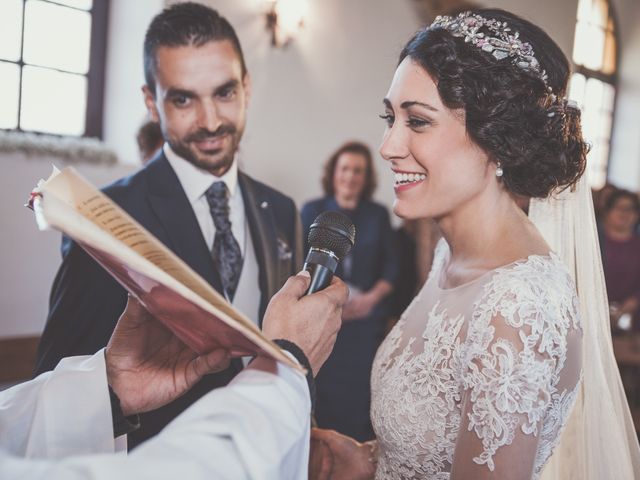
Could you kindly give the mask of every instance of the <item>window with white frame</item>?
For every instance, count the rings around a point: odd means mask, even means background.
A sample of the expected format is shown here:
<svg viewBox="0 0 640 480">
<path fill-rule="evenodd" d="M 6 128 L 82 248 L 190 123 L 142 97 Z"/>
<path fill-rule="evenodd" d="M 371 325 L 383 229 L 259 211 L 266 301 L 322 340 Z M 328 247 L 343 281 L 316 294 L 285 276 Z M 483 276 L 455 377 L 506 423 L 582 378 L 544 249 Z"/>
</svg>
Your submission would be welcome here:
<svg viewBox="0 0 640 480">
<path fill-rule="evenodd" d="M 74 136 L 102 137 L 102 102 L 104 87 L 104 65 L 108 8 L 108 0 L 0 0 L 0 129 Z"/>
<path fill-rule="evenodd" d="M 616 88 L 617 47 L 614 15 L 609 0 L 579 0 L 573 52 L 574 72 L 571 79 L 569 97 L 577 102 L 582 111 L 582 125 L 584 138 L 591 144 L 591 150 L 588 155 L 587 165 L 591 186 L 598 189 L 606 183 Z"/>
</svg>

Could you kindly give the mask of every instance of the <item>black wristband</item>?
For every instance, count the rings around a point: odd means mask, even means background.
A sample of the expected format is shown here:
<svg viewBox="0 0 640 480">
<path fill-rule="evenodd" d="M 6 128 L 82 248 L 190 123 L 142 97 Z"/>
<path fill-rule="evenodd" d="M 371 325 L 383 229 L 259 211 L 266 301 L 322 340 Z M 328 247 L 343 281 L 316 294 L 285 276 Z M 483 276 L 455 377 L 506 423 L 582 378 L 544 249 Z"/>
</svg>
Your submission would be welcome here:
<svg viewBox="0 0 640 480">
<path fill-rule="evenodd" d="M 136 430 L 140 427 L 140 421 L 138 415 L 125 416 L 120 405 L 120 399 L 110 386 L 108 388 L 110 400 L 111 408 L 113 429 L 115 438 L 125 434 L 128 434 Z"/>
<path fill-rule="evenodd" d="M 273 342 L 284 350 L 285 350 L 292 354 L 295 358 L 307 371 L 306 379 L 308 384 L 311 402 L 311 407 L 312 413 L 315 409 L 316 391 L 315 386 L 315 382 L 312 369 L 308 359 L 302 350 L 293 342 L 283 339 L 277 339 Z"/>
</svg>

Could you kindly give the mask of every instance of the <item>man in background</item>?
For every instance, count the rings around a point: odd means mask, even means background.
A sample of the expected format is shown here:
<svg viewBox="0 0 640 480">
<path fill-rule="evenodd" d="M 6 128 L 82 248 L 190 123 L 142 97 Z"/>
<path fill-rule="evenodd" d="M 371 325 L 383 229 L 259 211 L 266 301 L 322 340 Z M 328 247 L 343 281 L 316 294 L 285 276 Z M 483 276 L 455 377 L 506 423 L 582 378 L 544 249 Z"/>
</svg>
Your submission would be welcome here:
<svg viewBox="0 0 640 480">
<path fill-rule="evenodd" d="M 136 139 L 140 159 L 143 165 L 145 165 L 158 155 L 164 144 L 164 140 L 159 123 L 154 121 L 145 121 L 140 127 L 136 135 Z"/>
<path fill-rule="evenodd" d="M 215 11 L 201 4 L 183 3 L 168 7 L 153 19 L 147 31 L 144 44 L 145 84 L 143 88 L 144 100 L 152 120 L 159 123 L 165 143 L 161 151 L 144 169 L 105 188 L 104 192 L 181 258 L 237 308 L 259 325 L 269 299 L 300 266 L 302 253 L 299 216 L 291 199 L 239 171 L 237 153 L 244 129 L 251 90 L 251 85 L 238 37 L 229 22 Z M 53 369 L 63 357 L 92 354 L 105 346 L 127 301 L 126 291 L 73 241 L 65 237 L 62 246 L 63 260 L 52 287 L 48 320 L 39 345 L 36 374 Z M 189 405 L 213 388 L 226 385 L 242 368 L 242 362 L 235 359 L 225 371 L 206 376 L 184 396 L 158 410 L 140 415 L 141 427 L 128 437 L 132 447 L 158 432 Z"/>
</svg>

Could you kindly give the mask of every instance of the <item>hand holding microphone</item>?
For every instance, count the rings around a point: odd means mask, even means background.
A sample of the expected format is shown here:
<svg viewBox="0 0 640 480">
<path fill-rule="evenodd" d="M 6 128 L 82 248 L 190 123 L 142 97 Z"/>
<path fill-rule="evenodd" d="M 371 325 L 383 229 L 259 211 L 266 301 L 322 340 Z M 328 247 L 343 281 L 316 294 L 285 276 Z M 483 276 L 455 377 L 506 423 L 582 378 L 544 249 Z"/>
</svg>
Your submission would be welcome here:
<svg viewBox="0 0 640 480">
<path fill-rule="evenodd" d="M 349 252 L 354 243 L 355 227 L 347 217 L 337 212 L 324 212 L 317 217 L 310 228 L 308 240 L 311 247 L 306 259 L 302 272 L 288 280 L 284 286 L 270 301 L 263 322 L 263 331 L 269 338 L 290 340 L 301 349 L 309 361 L 314 377 L 332 352 L 342 321 L 342 308 L 348 298 L 348 287 L 339 279 L 333 277 L 339 261 Z M 321 295 L 309 295 L 323 289 L 327 290 Z M 280 321 L 283 319 L 295 319 L 295 321 Z"/>
</svg>

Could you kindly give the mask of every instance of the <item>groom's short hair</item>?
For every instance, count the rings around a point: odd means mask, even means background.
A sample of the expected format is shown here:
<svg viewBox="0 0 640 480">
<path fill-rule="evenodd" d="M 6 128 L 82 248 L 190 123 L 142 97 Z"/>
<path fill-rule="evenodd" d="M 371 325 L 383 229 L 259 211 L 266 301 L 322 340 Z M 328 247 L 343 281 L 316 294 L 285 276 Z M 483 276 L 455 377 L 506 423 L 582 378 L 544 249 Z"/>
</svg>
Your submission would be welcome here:
<svg viewBox="0 0 640 480">
<path fill-rule="evenodd" d="M 201 46 L 211 41 L 230 41 L 240 60 L 243 78 L 247 71 L 245 61 L 239 40 L 234 29 L 228 21 L 215 10 L 199 3 L 191 2 L 178 3 L 166 8 L 160 13 L 154 17 L 146 32 L 144 43 L 144 70 L 146 83 L 151 92 L 155 92 L 155 78 L 157 67 L 157 49 L 162 46 L 170 47 L 189 46 Z"/>
</svg>

